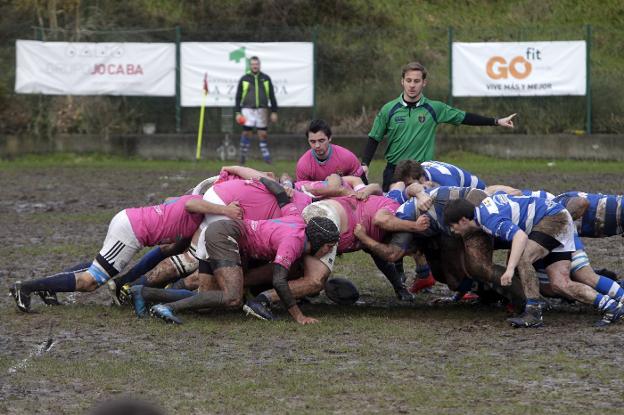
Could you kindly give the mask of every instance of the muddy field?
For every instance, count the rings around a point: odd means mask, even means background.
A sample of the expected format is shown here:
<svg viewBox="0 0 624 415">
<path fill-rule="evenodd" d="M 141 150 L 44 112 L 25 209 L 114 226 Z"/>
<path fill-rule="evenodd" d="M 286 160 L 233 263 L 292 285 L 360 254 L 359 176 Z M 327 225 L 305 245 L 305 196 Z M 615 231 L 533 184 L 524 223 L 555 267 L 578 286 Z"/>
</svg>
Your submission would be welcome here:
<svg viewBox="0 0 624 415">
<path fill-rule="evenodd" d="M 448 294 L 444 286 L 436 286 L 432 294 L 420 294 L 414 304 L 398 303 L 391 288 L 364 253 L 348 254 L 338 259 L 335 274 L 351 278 L 363 294 L 360 303 L 349 307 L 333 305 L 322 295 L 304 307 L 304 312 L 321 320 L 319 325 L 298 327 L 281 311 L 281 321 L 269 323 L 249 319 L 237 311 L 182 315 L 185 324 L 176 328 L 155 320 L 138 321 L 128 308 L 110 308 L 106 292 L 60 295 L 63 307 L 47 308 L 33 297 L 33 314 L 19 314 L 7 292 L 12 282 L 51 274 L 73 264 L 91 260 L 98 251 L 111 217 L 122 208 L 156 203 L 166 196 L 181 193 L 217 169 L 214 163 L 205 168 L 189 163 L 106 162 L 60 163 L 0 163 L 0 347 L 0 413 L 84 413 L 95 403 L 127 394 L 157 403 L 171 413 L 465 413 L 592 413 L 603 410 L 622 414 L 624 322 L 602 331 L 591 327 L 600 315 L 586 306 L 555 303 L 555 309 L 545 314 L 546 327 L 532 330 L 513 330 L 506 325 L 504 308 L 465 304 L 441 306 L 428 305 L 435 297 Z M 501 173 L 486 169 L 481 175 L 488 184 L 502 183 L 521 188 L 545 188 L 554 193 L 572 190 L 623 194 L 622 175 L 610 167 L 605 174 L 580 162 L 575 172 L 529 168 Z M 593 265 L 624 273 L 624 238 L 585 241 Z M 475 173 L 480 174 L 479 166 L 467 165 Z M 292 170 L 291 163 L 277 168 Z M 408 275 L 414 266 L 407 261 Z"/>
</svg>

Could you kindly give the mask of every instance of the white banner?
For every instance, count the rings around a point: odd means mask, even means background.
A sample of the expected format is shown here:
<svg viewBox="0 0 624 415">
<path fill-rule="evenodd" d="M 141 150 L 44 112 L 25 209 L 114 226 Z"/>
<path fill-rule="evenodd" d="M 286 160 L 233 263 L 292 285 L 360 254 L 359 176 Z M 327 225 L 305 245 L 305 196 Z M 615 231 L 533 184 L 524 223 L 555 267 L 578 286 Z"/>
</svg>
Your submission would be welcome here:
<svg viewBox="0 0 624 415">
<path fill-rule="evenodd" d="M 48 42 L 16 40 L 16 79 L 15 92 L 20 93 L 38 93 L 56 95 L 130 95 L 153 96 L 175 96 L 175 43 L 106 43 Z"/>
<path fill-rule="evenodd" d="M 182 42 L 181 47 L 181 105 L 188 107 L 201 105 L 202 100 L 204 75 L 207 74 L 209 92 L 206 99 L 206 106 L 217 107 L 233 107 L 238 81 L 246 72 L 249 58 L 256 55 L 261 61 L 261 71 L 267 74 L 273 82 L 278 107 L 308 107 L 314 105 L 313 43 L 292 42 L 266 43 Z"/>
<path fill-rule="evenodd" d="M 551 42 L 522 42 L 452 43 L 452 96 L 532 96 L 555 95 L 586 95 L 586 46 L 585 41 L 555 41 Z"/>
</svg>

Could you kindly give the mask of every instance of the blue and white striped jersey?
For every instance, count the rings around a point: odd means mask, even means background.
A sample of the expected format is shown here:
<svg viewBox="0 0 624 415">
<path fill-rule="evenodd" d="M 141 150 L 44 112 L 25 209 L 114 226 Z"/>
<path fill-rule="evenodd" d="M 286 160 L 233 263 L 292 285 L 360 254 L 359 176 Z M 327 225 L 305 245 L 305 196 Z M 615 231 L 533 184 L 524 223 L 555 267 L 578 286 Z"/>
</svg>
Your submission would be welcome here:
<svg viewBox="0 0 624 415">
<path fill-rule="evenodd" d="M 426 213 L 430 218 L 430 231 L 426 234 L 431 234 L 443 232 L 450 235 L 451 233 L 450 228 L 447 227 L 444 218 L 443 211 L 449 201 L 461 198 L 465 198 L 472 188 L 468 187 L 456 187 L 442 186 L 426 190 L 426 192 L 433 200 L 432 206 Z M 418 202 L 416 198 L 410 198 L 407 202 L 403 203 L 396 212 L 396 216 L 405 220 L 416 220 L 418 216 Z"/>
<path fill-rule="evenodd" d="M 385 194 L 385 197 L 389 198 L 395 201 L 400 204 L 402 204 L 408 201 L 408 199 L 406 195 L 404 190 L 396 189 L 394 189 L 389 191 L 389 192 Z"/>
<path fill-rule="evenodd" d="M 521 229 L 529 235 L 534 225 L 538 223 L 543 217 L 553 215 L 563 210 L 563 206 L 557 203 L 540 198 L 536 198 L 528 196 L 522 196 L 494 195 L 483 200 L 481 204 L 475 209 L 475 219 L 477 223 L 485 232 L 505 241 L 511 242 L 515 234 Z"/>
<path fill-rule="evenodd" d="M 421 163 L 428 180 L 437 183 L 441 186 L 470 187 L 472 188 L 485 189 L 486 184 L 476 176 L 465 170 L 451 164 L 437 161 L 429 161 Z"/>
<path fill-rule="evenodd" d="M 521 190 L 523 196 L 528 196 L 550 200 L 553 200 L 556 196 L 547 191 L 543 190 L 539 190 L 535 191 L 527 189 L 523 189 L 525 190 Z"/>
<path fill-rule="evenodd" d="M 624 233 L 624 196 L 620 195 L 616 195 L 594 194 L 582 192 L 567 192 L 557 196 L 554 200 L 566 207 L 571 198 L 580 197 L 587 199 L 590 205 L 580 220 L 576 222 L 578 232 L 581 237 L 589 237 L 596 238 L 616 235 Z"/>
</svg>

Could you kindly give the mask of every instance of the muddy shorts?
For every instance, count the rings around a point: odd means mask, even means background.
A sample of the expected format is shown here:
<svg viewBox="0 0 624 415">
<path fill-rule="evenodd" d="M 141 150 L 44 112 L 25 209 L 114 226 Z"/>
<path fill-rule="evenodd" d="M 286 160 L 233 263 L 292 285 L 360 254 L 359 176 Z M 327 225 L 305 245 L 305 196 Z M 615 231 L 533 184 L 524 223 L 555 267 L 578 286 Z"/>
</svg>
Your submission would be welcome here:
<svg viewBox="0 0 624 415">
<path fill-rule="evenodd" d="M 576 246 L 574 240 L 574 224 L 570 214 L 566 209 L 553 215 L 544 217 L 534 226 L 529 234 L 529 238 L 537 243 L 549 251 L 549 253 L 543 260 L 546 267 L 555 262 L 562 260 L 571 260 L 572 253 L 576 251 Z"/>
<path fill-rule="evenodd" d="M 217 269 L 224 266 L 241 266 L 241 259 L 238 240 L 242 237 L 243 226 L 242 222 L 238 220 L 220 220 L 210 224 L 206 229 L 205 234 L 205 247 L 207 254 L 207 258 L 210 263 L 213 270 Z"/>
</svg>

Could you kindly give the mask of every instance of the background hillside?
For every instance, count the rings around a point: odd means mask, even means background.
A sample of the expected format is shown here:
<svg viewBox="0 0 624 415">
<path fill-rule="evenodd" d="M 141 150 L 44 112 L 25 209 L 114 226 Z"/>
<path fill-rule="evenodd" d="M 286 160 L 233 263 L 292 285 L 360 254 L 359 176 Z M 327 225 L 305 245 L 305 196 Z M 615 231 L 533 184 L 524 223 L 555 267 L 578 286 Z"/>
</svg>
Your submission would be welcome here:
<svg viewBox="0 0 624 415">
<path fill-rule="evenodd" d="M 386 101 L 399 95 L 400 67 L 408 61 L 419 60 L 429 68 L 430 80 L 426 92 L 428 97 L 448 102 L 448 28 L 453 26 L 454 40 L 459 41 L 565 40 L 585 39 L 585 24 L 592 25 L 591 69 L 593 104 L 593 132 L 624 133 L 624 55 L 621 50 L 624 27 L 624 2 L 615 0 L 602 1 L 599 6 L 589 1 L 482 1 L 476 0 L 421 2 L 342 0 L 301 1 L 253 0 L 208 1 L 136 0 L 127 2 L 95 0 L 22 0 L 0 3 L 0 134 L 32 134 L 46 138 L 57 133 L 136 133 L 145 122 L 156 122 L 158 132 L 175 132 L 175 100 L 170 98 L 108 97 L 60 97 L 19 95 L 13 94 L 15 71 L 15 39 L 32 39 L 79 41 L 175 41 L 175 26 L 181 26 L 182 41 L 315 41 L 317 46 L 316 109 L 284 109 L 280 122 L 273 131 L 297 132 L 312 115 L 329 119 L 339 133 L 358 134 L 368 132 L 377 109 Z M 557 133 L 584 130 L 585 97 L 549 97 L 545 98 L 455 98 L 452 104 L 464 109 L 493 116 L 519 112 L 519 133 Z M 191 132 L 196 129 L 198 109 L 188 108 L 182 111 L 182 131 Z M 220 109 L 210 109 L 208 113 L 208 129 L 219 130 Z M 462 133 L 461 129 L 445 126 L 445 133 Z"/>
</svg>

